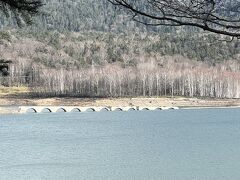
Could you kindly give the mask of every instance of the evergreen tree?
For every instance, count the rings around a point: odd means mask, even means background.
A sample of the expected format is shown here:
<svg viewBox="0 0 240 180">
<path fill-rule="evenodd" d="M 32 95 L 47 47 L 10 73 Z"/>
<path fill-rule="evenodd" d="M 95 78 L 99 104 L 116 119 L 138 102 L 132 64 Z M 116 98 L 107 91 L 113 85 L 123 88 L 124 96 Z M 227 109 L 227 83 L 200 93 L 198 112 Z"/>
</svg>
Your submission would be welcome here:
<svg viewBox="0 0 240 180">
<path fill-rule="evenodd" d="M 39 10 L 42 5 L 43 7 L 43 3 L 42 0 L 0 0 L 0 7 L 2 12 L 8 17 L 12 17 L 16 19 L 18 25 L 21 26 L 23 23 L 24 22 L 28 24 L 30 24 L 32 21 L 32 17 L 40 12 L 39 11 Z"/>
</svg>

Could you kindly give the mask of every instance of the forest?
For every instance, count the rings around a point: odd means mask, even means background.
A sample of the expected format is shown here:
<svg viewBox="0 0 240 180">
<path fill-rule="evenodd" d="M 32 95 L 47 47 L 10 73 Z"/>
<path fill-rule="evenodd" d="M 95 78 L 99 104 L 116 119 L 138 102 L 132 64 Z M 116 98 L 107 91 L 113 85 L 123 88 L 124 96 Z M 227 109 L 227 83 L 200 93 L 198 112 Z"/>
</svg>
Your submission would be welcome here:
<svg viewBox="0 0 240 180">
<path fill-rule="evenodd" d="M 210 97 L 215 98 L 240 98 L 240 92 L 240 44 L 238 39 L 231 42 L 222 41 L 215 35 L 192 28 L 174 28 L 145 26 L 132 21 L 128 15 L 121 12 L 105 0 L 83 0 L 79 1 L 63 0 L 48 0 L 44 9 L 45 13 L 35 18 L 33 25 L 19 29 L 14 19 L 1 18 L 0 45 L 1 59 L 13 60 L 8 77 L 1 77 L 1 86 L 28 86 L 32 91 L 31 95 L 40 97 L 45 96 L 112 97 L 159 96 Z"/>
</svg>

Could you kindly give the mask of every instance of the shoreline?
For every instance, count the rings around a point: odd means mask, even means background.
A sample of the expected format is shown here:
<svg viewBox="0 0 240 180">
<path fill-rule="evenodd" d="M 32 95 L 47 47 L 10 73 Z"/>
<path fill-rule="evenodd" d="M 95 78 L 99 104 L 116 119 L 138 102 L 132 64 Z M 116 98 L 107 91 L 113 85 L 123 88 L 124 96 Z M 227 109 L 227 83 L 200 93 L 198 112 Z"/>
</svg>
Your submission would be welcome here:
<svg viewBox="0 0 240 180">
<path fill-rule="evenodd" d="M 41 107 L 43 106 L 0 106 L 0 115 L 14 115 L 27 114 L 27 112 L 21 112 L 18 110 L 22 108 L 20 107 L 27 107 L 32 108 Z M 220 106 L 211 106 L 207 107 L 165 107 L 168 109 L 162 109 L 163 111 L 166 110 L 170 110 L 172 108 L 179 110 L 193 110 L 210 109 L 240 109 L 240 106 Z M 60 108 L 58 109 L 71 107 L 73 108 L 74 106 L 58 106 Z M 56 106 L 45 106 L 43 107 L 49 108 L 56 107 Z M 143 107 L 143 109 L 149 108 L 153 108 L 151 107 Z M 136 107 L 127 107 L 130 109 Z M 121 108 L 127 108 L 125 107 L 118 107 Z M 128 110 L 124 110 L 122 111 L 126 111 Z M 152 111 L 151 109 L 148 110 Z M 75 106 L 75 107 L 79 107 L 77 106 Z M 140 111 L 142 110 L 137 110 Z M 89 108 L 91 108 L 90 106 Z M 95 108 L 94 106 L 93 108 Z M 110 106 L 109 108 L 111 108 Z"/>
<path fill-rule="evenodd" d="M 148 98 L 144 97 L 128 98 L 74 98 L 70 97 L 58 98 L 27 98 L 15 96 L 11 97 L 5 97 L 0 97 L 0 114 L 19 114 L 18 110 L 20 106 L 63 106 L 67 107 L 67 106 L 96 107 L 138 107 L 136 106 L 143 107 L 177 107 L 181 109 L 194 109 L 217 108 L 240 108 L 240 99 L 224 99 L 196 98 L 176 97 L 172 98 L 168 97 L 156 97 Z"/>
<path fill-rule="evenodd" d="M 114 98 L 93 98 L 71 97 L 62 97 L 40 98 L 34 98 L 26 96 L 19 96 L 0 96 L 0 106 L 168 106 L 191 107 L 201 107 L 199 106 L 206 107 L 206 106 L 213 107 L 218 107 L 223 106 L 221 107 L 232 106 L 240 106 L 240 99 L 228 99 L 206 98 L 199 98 L 195 97 L 191 98 L 187 97 L 136 97 L 130 98 L 132 97 Z"/>
</svg>

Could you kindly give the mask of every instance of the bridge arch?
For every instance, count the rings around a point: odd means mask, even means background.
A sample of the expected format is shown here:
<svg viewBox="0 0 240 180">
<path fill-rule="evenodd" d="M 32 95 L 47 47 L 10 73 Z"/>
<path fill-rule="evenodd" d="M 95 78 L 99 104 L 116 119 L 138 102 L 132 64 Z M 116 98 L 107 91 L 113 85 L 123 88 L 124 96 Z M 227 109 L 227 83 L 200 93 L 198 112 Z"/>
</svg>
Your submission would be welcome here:
<svg viewBox="0 0 240 180">
<path fill-rule="evenodd" d="M 87 112 L 94 112 L 97 111 L 93 108 L 88 108 L 84 111 Z"/>
<path fill-rule="evenodd" d="M 129 108 L 128 111 L 135 111 L 137 109 L 133 108 Z"/>
<path fill-rule="evenodd" d="M 63 108 L 59 108 L 59 110 L 58 108 L 56 112 L 58 113 L 62 113 L 67 112 L 67 110 Z"/>
<path fill-rule="evenodd" d="M 123 109 L 121 108 L 115 108 L 114 111 L 123 111 Z"/>
<path fill-rule="evenodd" d="M 43 108 L 41 111 L 41 113 L 51 113 L 53 111 L 49 108 Z"/>
<path fill-rule="evenodd" d="M 78 108 L 74 108 L 69 112 L 80 112 L 82 111 Z"/>
<path fill-rule="evenodd" d="M 37 113 L 37 110 L 34 108 L 30 108 L 26 110 L 26 113 Z"/>
<path fill-rule="evenodd" d="M 99 110 L 102 112 L 107 111 L 109 111 L 109 109 L 105 107 Z"/>
<path fill-rule="evenodd" d="M 147 108 L 143 108 L 142 111 L 149 111 L 151 109 Z"/>
<path fill-rule="evenodd" d="M 154 110 L 164 110 L 161 108 L 157 108 Z"/>
</svg>

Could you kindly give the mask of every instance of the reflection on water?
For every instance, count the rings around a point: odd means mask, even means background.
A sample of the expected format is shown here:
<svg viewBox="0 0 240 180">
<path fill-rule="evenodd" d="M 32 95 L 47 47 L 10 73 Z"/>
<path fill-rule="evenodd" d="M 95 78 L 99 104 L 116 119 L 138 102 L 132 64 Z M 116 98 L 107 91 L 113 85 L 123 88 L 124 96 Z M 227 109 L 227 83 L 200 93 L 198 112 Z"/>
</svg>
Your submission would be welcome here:
<svg viewBox="0 0 240 180">
<path fill-rule="evenodd" d="M 30 179 L 39 180 L 46 179 L 57 180 L 100 179 L 104 180 L 108 179 L 121 180 L 123 179 L 152 180 L 162 179 L 167 180 L 190 180 L 194 179 L 209 180 L 225 180 L 227 179 L 236 180 L 240 179 L 240 174 L 239 170 L 240 164 L 240 109 L 206 109 L 202 110 L 153 111 L 109 112 L 103 112 L 91 113 L 87 112 L 79 113 L 59 113 L 53 114 L 49 113 L 5 116 L 0 116 L 0 179 L 7 180 L 23 180 Z"/>
</svg>

